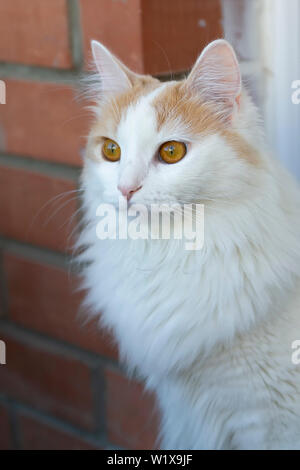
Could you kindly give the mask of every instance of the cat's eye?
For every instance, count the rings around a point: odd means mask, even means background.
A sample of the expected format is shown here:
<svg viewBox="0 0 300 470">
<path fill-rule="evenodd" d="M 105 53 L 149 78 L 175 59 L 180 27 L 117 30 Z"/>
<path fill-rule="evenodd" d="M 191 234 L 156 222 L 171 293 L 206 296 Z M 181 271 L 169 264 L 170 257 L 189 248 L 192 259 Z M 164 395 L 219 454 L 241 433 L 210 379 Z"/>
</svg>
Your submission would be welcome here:
<svg viewBox="0 0 300 470">
<path fill-rule="evenodd" d="M 114 141 L 111 139 L 106 138 L 104 142 L 102 147 L 102 151 L 105 158 L 110 161 L 114 162 L 119 160 L 121 155 L 121 149 L 119 145 Z"/>
<path fill-rule="evenodd" d="M 176 141 L 168 141 L 161 145 L 161 146 L 159 150 L 159 155 L 160 159 L 169 164 L 176 163 L 182 159 L 185 155 L 187 151 L 187 149 L 185 143 Z"/>
</svg>

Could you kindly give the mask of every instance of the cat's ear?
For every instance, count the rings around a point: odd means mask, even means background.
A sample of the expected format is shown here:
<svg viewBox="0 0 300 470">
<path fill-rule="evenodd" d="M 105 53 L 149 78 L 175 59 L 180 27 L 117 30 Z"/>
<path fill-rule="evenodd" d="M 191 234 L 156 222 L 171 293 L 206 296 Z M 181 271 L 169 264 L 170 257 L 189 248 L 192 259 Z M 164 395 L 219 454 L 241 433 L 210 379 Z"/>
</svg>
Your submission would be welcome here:
<svg viewBox="0 0 300 470">
<path fill-rule="evenodd" d="M 219 108 L 220 113 L 227 119 L 231 117 L 234 107 L 239 104 L 239 100 L 241 92 L 241 76 L 238 62 L 234 51 L 230 44 L 224 40 L 216 40 L 209 44 L 203 51 L 197 60 L 190 74 L 187 79 L 186 84 L 190 89 L 201 96 L 205 101 L 215 103 Z"/>
<path fill-rule="evenodd" d="M 91 46 L 94 62 L 100 75 L 101 83 L 101 91 L 105 94 L 112 93 L 112 94 L 124 92 L 132 87 L 129 77 L 130 71 L 122 64 L 120 60 L 115 57 L 107 48 L 97 41 L 93 40 L 91 42 Z"/>
</svg>

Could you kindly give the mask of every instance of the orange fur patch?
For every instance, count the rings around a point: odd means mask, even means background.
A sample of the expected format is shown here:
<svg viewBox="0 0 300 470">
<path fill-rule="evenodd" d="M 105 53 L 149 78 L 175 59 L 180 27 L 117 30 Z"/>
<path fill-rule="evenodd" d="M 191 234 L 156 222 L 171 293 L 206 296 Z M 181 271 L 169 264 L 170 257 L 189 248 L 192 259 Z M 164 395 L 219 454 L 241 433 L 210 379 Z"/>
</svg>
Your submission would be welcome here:
<svg viewBox="0 0 300 470">
<path fill-rule="evenodd" d="M 226 140 L 240 158 L 246 159 L 251 164 L 258 165 L 260 160 L 258 152 L 240 135 L 236 131 L 232 130 L 218 117 L 217 110 L 211 105 L 202 102 L 186 88 L 184 80 L 166 88 L 153 102 L 156 110 L 158 130 L 166 123 L 175 120 L 179 117 L 189 133 L 195 136 L 218 134 L 225 138 Z"/>
<path fill-rule="evenodd" d="M 258 151 L 249 144 L 241 135 L 236 132 L 229 130 L 224 130 L 221 134 L 227 141 L 231 147 L 236 153 L 239 157 L 247 160 L 251 164 L 255 166 L 260 166 L 262 162 Z"/>
<path fill-rule="evenodd" d="M 172 120 L 176 120 L 179 116 L 184 125 L 189 129 L 192 134 L 196 136 L 211 131 L 216 132 L 220 130 L 220 125 L 214 116 L 209 106 L 200 103 L 187 89 L 184 82 L 178 82 L 167 88 L 157 96 L 153 103 L 156 111 L 158 130 L 167 122 Z"/>
</svg>

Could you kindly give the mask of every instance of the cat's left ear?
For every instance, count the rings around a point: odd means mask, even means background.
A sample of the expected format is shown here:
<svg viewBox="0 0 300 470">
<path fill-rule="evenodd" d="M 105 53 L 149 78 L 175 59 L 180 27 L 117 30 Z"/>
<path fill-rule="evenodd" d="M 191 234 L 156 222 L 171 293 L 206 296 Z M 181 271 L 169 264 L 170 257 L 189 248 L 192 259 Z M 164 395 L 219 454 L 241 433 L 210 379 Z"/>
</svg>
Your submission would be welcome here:
<svg viewBox="0 0 300 470">
<path fill-rule="evenodd" d="M 230 44 L 224 40 L 216 40 L 209 44 L 203 51 L 197 60 L 186 82 L 187 86 L 196 93 L 200 95 L 203 100 L 216 104 L 221 115 L 226 119 L 231 117 L 235 107 L 239 105 L 239 101 L 241 93 L 241 76 L 238 62 L 234 51 Z"/>
<path fill-rule="evenodd" d="M 131 88 L 132 86 L 130 79 L 130 74 L 134 75 L 134 73 L 132 72 L 103 45 L 97 41 L 92 40 L 91 45 L 94 62 L 99 73 L 101 81 L 101 90 L 104 95 L 109 93 L 114 94 L 123 92 Z"/>
</svg>

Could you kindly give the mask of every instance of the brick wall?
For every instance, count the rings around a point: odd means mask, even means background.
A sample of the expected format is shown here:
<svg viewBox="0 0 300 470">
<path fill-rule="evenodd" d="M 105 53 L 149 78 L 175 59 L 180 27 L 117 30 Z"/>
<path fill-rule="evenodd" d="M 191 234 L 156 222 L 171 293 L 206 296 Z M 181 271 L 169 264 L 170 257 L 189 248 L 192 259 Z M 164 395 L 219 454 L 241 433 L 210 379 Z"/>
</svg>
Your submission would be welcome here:
<svg viewBox="0 0 300 470">
<path fill-rule="evenodd" d="M 89 59 L 89 42 L 91 38 L 101 40 L 135 70 L 160 75 L 184 71 L 190 67 L 199 52 L 206 43 L 222 35 L 220 0 L 12 0 L 0 0 L 0 79 L 6 83 L 6 104 L 0 105 L 0 339 L 6 341 L 7 365 L 0 365 L 0 449 L 53 449 L 154 448 L 159 420 L 153 397 L 145 393 L 140 382 L 127 379 L 118 361 L 117 350 L 111 338 L 92 323 L 86 325 L 78 313 L 81 296 L 73 291 L 78 279 L 69 272 L 69 262 L 78 206 L 76 192 L 83 148 L 90 118 L 73 96 L 72 88 Z"/>
</svg>

